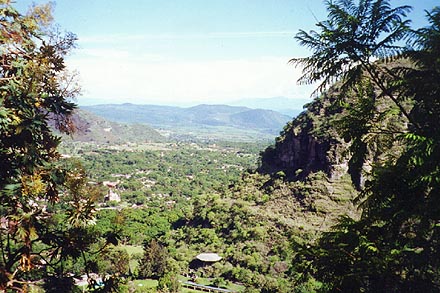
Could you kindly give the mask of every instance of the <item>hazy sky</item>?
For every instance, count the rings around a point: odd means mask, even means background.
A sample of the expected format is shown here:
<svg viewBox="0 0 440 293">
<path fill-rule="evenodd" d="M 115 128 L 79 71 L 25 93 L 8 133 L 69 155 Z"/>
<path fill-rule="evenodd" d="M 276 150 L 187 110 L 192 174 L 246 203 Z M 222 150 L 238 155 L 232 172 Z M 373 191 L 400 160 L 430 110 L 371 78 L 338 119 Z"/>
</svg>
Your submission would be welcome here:
<svg viewBox="0 0 440 293">
<path fill-rule="evenodd" d="M 54 11 L 55 21 L 65 30 L 73 32 L 78 35 L 78 49 L 67 59 L 69 68 L 79 70 L 83 93 L 77 101 L 81 104 L 112 103 L 173 104 L 220 103 L 245 98 L 266 98 L 278 96 L 303 99 L 309 96 L 312 90 L 311 86 L 298 86 L 296 82 L 300 70 L 287 63 L 290 58 L 308 55 L 307 50 L 298 46 L 293 37 L 299 29 L 311 30 L 318 20 L 325 20 L 326 14 L 322 0 L 297 1 L 293 0 L 92 0 L 57 0 Z M 424 24 L 423 10 L 438 6 L 439 0 L 390 0 L 393 5 L 407 4 L 415 7 L 410 17 L 416 27 Z M 22 12 L 33 2 L 44 3 L 48 1 L 15 0 Z"/>
</svg>

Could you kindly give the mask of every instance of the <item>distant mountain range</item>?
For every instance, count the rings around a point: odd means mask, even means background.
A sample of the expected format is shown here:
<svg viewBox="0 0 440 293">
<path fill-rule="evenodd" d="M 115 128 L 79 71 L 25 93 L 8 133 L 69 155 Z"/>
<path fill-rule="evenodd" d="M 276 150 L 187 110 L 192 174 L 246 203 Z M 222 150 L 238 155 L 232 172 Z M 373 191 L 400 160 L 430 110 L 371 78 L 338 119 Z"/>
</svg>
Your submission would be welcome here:
<svg viewBox="0 0 440 293">
<path fill-rule="evenodd" d="M 310 98 L 299 98 L 295 99 L 284 97 L 274 97 L 270 98 L 256 98 L 242 99 L 230 102 L 227 104 L 234 106 L 239 106 L 246 107 L 254 109 L 266 109 L 276 111 L 288 116 L 293 117 L 297 116 L 301 112 L 303 111 L 303 106 L 306 104 L 311 102 L 313 100 Z"/>
<path fill-rule="evenodd" d="M 137 123 L 150 125 L 155 128 L 166 128 L 166 129 L 183 127 L 187 128 L 210 127 L 226 127 L 257 130 L 264 133 L 273 134 L 278 134 L 286 123 L 293 117 L 271 110 L 257 109 L 252 109 L 245 107 L 222 105 L 207 105 L 203 104 L 187 108 L 169 106 L 149 105 L 139 105 L 127 103 L 125 104 L 108 104 L 80 107 L 108 120 L 123 123 Z"/>
</svg>

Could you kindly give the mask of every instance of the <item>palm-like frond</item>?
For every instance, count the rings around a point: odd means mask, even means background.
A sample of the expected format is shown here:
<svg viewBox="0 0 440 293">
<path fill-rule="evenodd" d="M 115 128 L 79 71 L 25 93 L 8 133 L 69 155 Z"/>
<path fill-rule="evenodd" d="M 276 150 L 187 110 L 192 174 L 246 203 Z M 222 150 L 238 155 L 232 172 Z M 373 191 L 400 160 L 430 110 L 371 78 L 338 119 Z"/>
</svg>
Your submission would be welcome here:
<svg viewBox="0 0 440 293">
<path fill-rule="evenodd" d="M 404 20 L 407 13 L 412 8 L 405 6 L 391 8 L 388 0 L 360 0 L 357 4 L 352 0 L 338 0 L 334 1 L 328 0 L 326 4 L 328 12 L 328 19 L 317 24 L 319 31 L 301 31 L 295 36 L 300 44 L 312 49 L 312 56 L 303 58 L 294 58 L 289 62 L 303 67 L 303 74 L 298 81 L 303 84 L 309 84 L 319 81 L 320 84 L 314 93 L 324 92 L 335 81 L 343 81 L 343 86 L 350 86 L 361 77 L 356 75 L 362 74 L 365 67 L 371 65 L 371 61 L 378 58 L 382 59 L 399 54 L 403 48 L 397 43 L 406 37 L 409 31 L 409 20 Z"/>
</svg>

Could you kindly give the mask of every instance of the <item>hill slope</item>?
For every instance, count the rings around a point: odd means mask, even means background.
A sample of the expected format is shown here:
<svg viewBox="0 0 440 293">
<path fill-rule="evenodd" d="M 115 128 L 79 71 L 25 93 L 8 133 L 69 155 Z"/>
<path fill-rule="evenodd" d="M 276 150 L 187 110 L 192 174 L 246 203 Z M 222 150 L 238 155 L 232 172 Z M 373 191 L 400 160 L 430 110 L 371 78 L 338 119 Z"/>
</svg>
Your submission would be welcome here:
<svg viewBox="0 0 440 293">
<path fill-rule="evenodd" d="M 282 113 L 291 117 L 297 116 L 303 110 L 303 105 L 310 102 L 312 100 L 309 98 L 295 98 L 295 99 L 284 97 L 274 97 L 270 98 L 241 99 L 228 103 L 234 106 L 241 106 L 250 108 L 255 109 L 267 109 Z"/>
<path fill-rule="evenodd" d="M 78 130 L 69 138 L 75 141 L 91 142 L 98 143 L 109 143 L 142 142 L 158 142 L 163 141 L 166 139 L 156 131 L 147 125 L 135 124 L 126 124 L 109 121 L 90 112 L 78 108 L 75 112 L 72 118 Z"/>
</svg>

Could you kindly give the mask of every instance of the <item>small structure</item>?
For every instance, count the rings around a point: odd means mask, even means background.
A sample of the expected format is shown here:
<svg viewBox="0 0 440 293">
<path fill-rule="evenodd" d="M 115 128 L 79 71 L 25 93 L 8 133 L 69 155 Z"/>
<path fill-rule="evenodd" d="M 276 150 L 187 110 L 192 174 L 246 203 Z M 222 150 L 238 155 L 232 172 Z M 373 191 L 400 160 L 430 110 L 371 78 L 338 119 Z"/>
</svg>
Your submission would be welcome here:
<svg viewBox="0 0 440 293">
<path fill-rule="evenodd" d="M 223 258 L 216 253 L 200 253 L 200 254 L 196 256 L 196 260 L 197 259 L 203 262 L 212 263 L 219 261 Z"/>
<path fill-rule="evenodd" d="M 118 183 L 119 185 L 119 181 L 115 182 L 108 181 L 104 181 L 103 184 L 105 186 L 109 188 L 107 195 L 105 195 L 104 200 L 107 201 L 111 201 L 120 202 L 121 200 L 121 198 L 119 194 L 115 192 L 115 188 L 116 190 Z"/>
<path fill-rule="evenodd" d="M 190 269 L 192 269 L 197 270 L 197 269 L 209 266 L 221 260 L 223 258 L 216 253 L 200 253 L 200 254 L 196 256 L 194 260 L 191 261 L 189 265 Z"/>
</svg>

